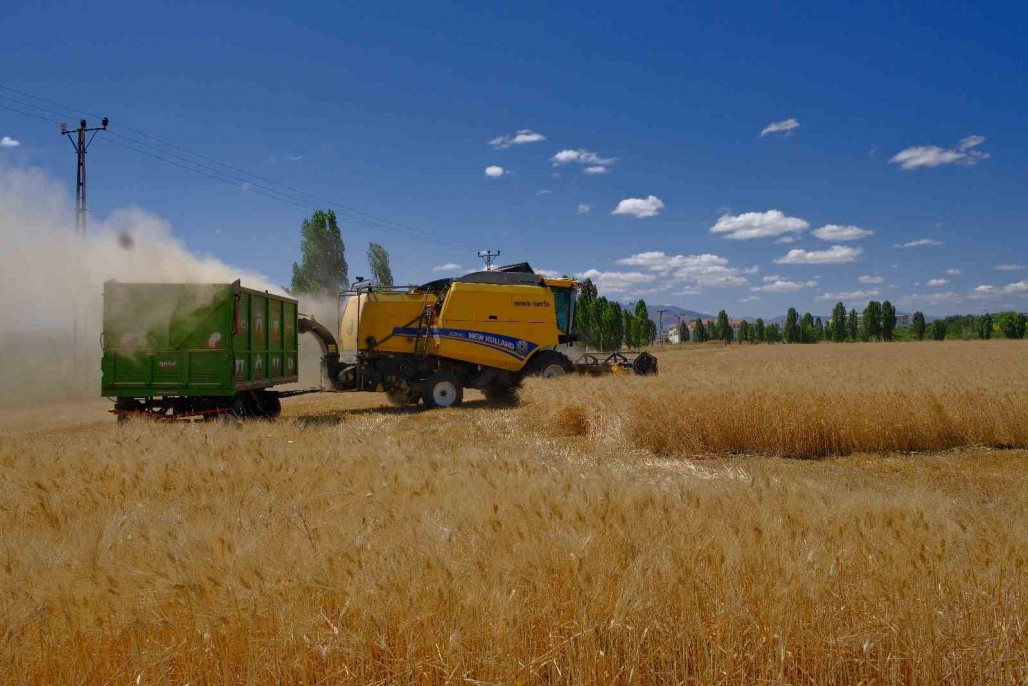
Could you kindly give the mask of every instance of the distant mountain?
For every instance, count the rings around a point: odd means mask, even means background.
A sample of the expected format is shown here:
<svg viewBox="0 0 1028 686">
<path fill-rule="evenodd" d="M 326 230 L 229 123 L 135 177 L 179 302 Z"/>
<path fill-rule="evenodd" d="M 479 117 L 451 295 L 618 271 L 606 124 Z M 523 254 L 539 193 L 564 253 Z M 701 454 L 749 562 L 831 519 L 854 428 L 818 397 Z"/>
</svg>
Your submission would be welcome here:
<svg viewBox="0 0 1028 686">
<path fill-rule="evenodd" d="M 647 304 L 647 310 L 654 324 L 660 324 L 661 317 L 658 314 L 658 310 L 664 310 L 662 319 L 663 329 L 662 333 L 666 333 L 680 319 L 686 319 L 690 321 L 697 319 L 716 319 L 716 315 L 711 315 L 681 308 L 676 306 L 668 305 L 651 305 Z"/>
</svg>

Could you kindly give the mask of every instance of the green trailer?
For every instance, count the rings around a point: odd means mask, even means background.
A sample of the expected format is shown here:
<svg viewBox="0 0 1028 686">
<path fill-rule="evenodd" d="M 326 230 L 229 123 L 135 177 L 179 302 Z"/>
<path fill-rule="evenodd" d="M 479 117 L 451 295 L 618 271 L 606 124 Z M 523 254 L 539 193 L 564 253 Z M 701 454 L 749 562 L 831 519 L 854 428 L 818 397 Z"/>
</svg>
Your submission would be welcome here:
<svg viewBox="0 0 1028 686">
<path fill-rule="evenodd" d="M 134 415 L 168 419 L 223 415 L 275 417 L 281 412 L 281 397 L 300 393 L 271 391 L 272 386 L 298 382 L 298 354 L 297 300 L 242 287 L 239 281 L 229 284 L 189 284 L 121 283 L 109 280 L 104 287 L 102 382 L 101 395 L 115 400 L 114 412 L 122 420 Z"/>
</svg>

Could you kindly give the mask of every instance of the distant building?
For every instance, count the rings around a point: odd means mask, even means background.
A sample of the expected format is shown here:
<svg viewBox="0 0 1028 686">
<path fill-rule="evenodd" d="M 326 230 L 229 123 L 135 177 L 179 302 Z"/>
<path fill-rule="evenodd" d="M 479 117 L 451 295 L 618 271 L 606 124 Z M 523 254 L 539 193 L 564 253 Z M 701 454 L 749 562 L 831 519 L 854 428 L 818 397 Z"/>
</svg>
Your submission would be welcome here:
<svg viewBox="0 0 1028 686">
<path fill-rule="evenodd" d="M 674 345 L 681 344 L 681 339 L 680 332 L 677 326 L 673 326 L 668 332 L 666 336 L 667 343 Z"/>
</svg>

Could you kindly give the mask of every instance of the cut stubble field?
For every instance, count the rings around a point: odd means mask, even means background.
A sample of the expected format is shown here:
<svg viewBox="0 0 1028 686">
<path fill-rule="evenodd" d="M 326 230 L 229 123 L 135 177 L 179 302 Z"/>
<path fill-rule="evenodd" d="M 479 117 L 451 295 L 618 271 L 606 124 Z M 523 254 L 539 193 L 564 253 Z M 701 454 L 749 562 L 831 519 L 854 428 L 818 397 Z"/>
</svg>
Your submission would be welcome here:
<svg viewBox="0 0 1028 686">
<path fill-rule="evenodd" d="M 58 422 L 47 408 L 0 416 L 0 670 L 6 683 L 351 683 L 910 682 L 1022 682 L 1028 678 L 1028 449 L 1028 344 L 1015 341 L 793 346 L 692 346 L 660 352 L 660 377 L 571 378 L 527 383 L 517 405 L 495 406 L 469 393 L 464 408 L 445 412 L 390 408 L 375 395 L 323 395 L 289 400 L 278 423 L 161 425 L 135 421 L 118 428 L 100 405 L 62 406 Z"/>
</svg>

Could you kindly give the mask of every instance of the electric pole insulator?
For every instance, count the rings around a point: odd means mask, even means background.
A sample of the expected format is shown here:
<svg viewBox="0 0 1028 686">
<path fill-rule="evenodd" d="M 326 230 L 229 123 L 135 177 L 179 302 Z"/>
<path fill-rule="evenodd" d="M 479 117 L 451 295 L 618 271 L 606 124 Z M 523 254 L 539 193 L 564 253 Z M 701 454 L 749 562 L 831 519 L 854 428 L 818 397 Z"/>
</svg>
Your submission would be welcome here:
<svg viewBox="0 0 1028 686">
<path fill-rule="evenodd" d="M 494 259 L 500 255 L 500 251 L 480 250 L 477 255 L 483 260 L 487 271 L 491 270 Z"/>
</svg>

